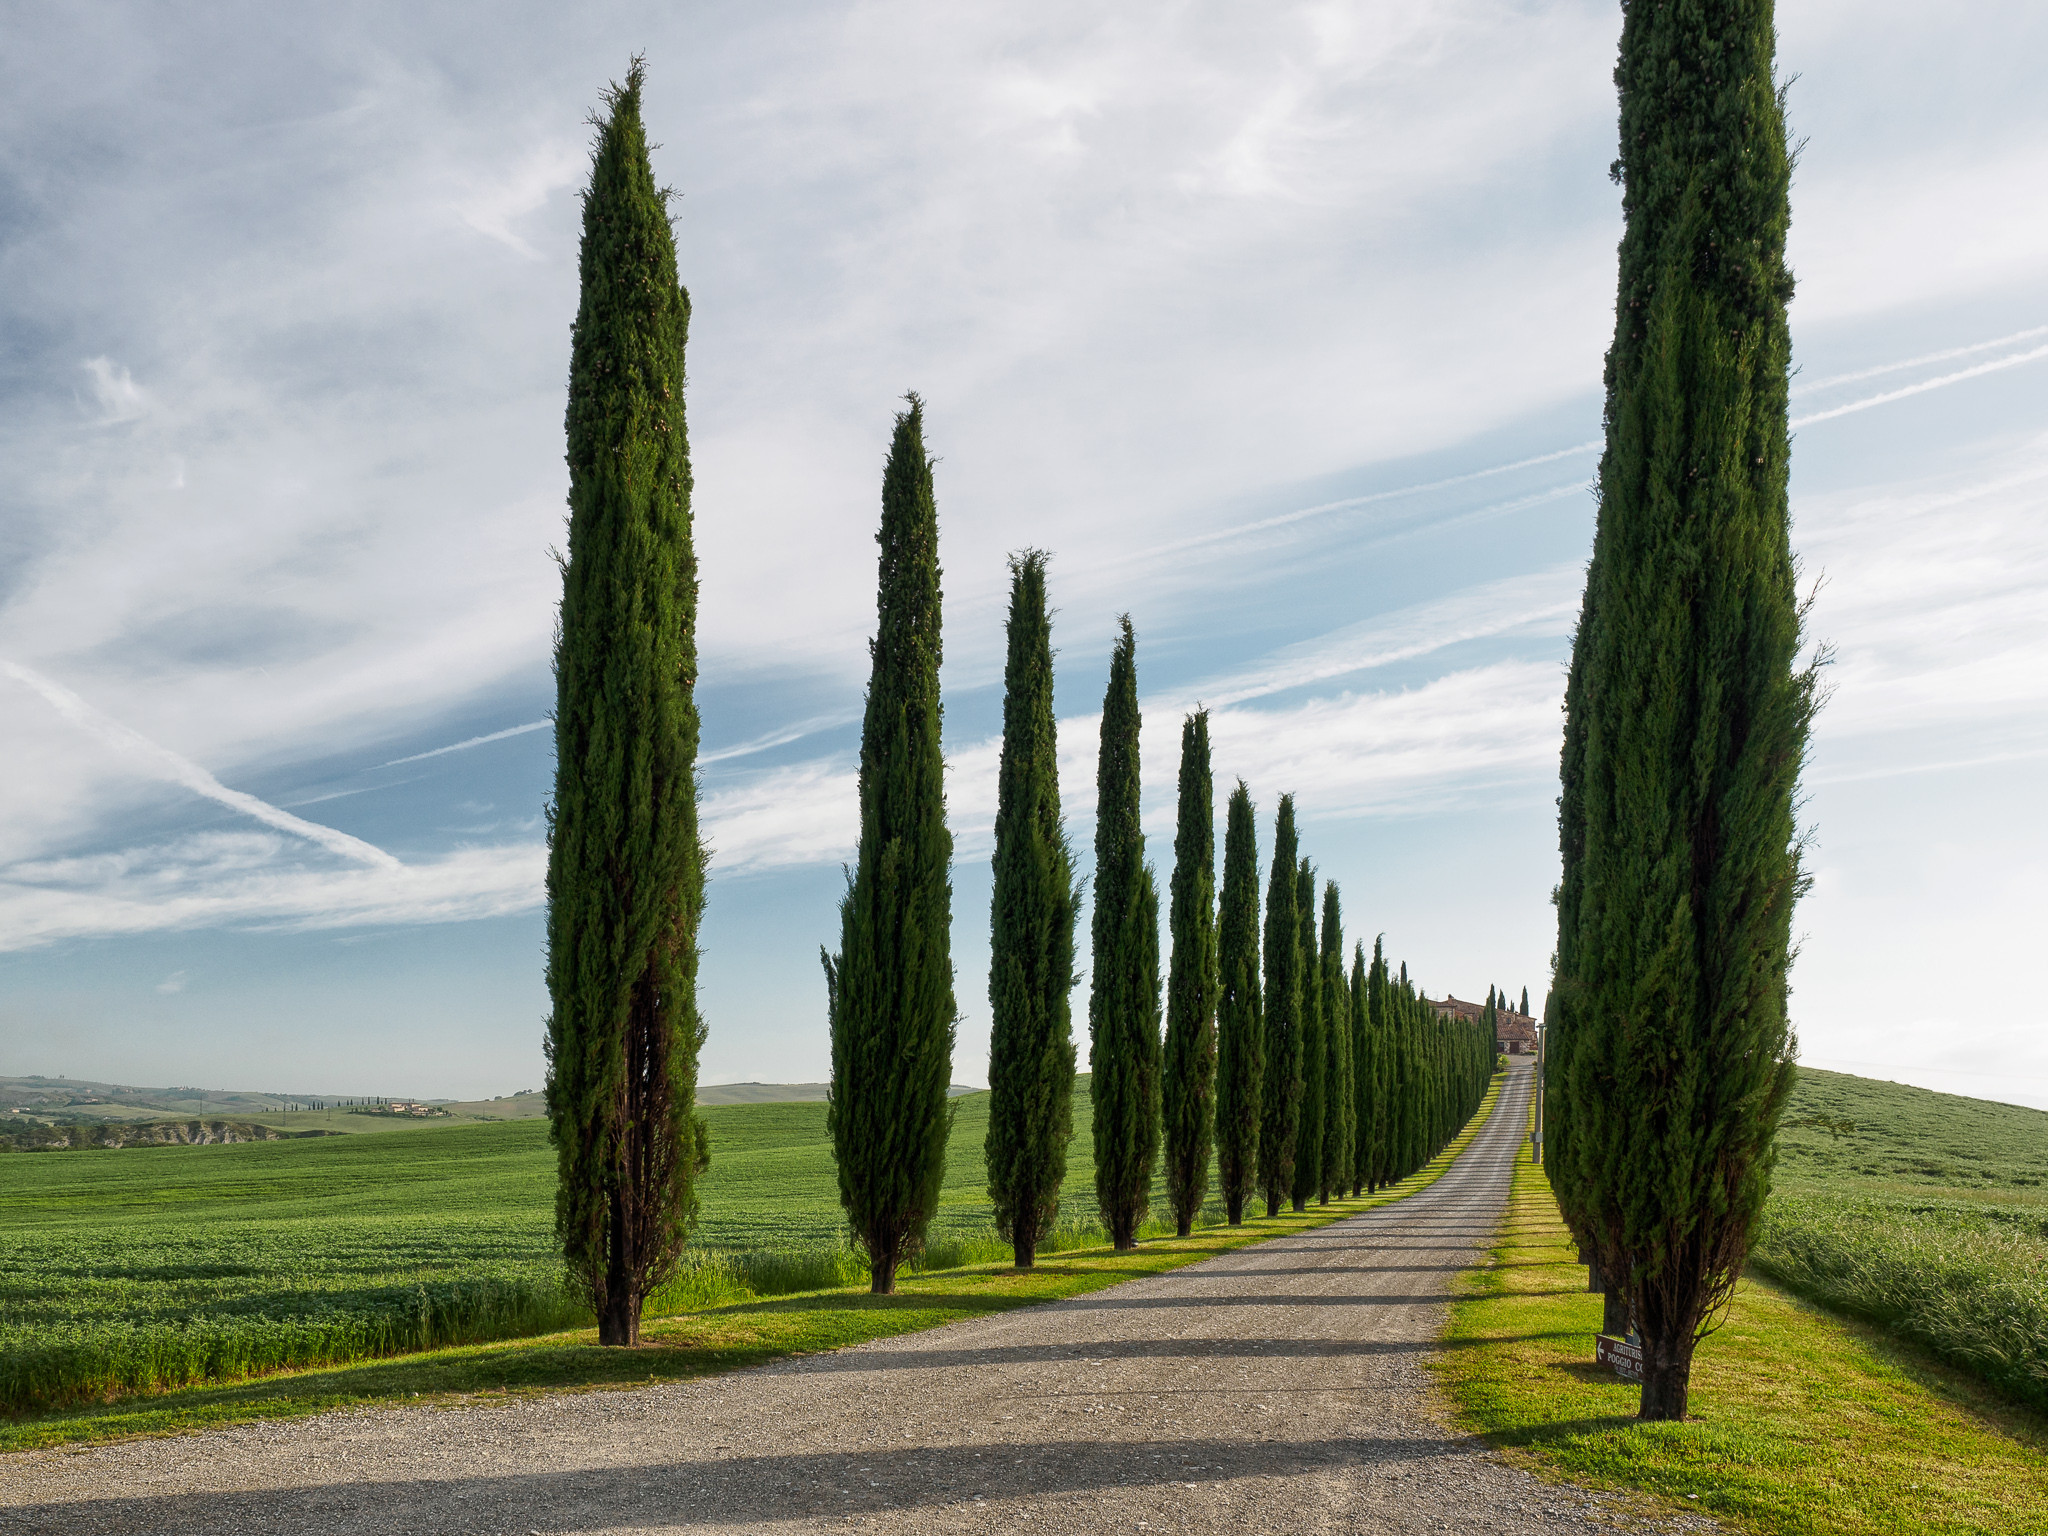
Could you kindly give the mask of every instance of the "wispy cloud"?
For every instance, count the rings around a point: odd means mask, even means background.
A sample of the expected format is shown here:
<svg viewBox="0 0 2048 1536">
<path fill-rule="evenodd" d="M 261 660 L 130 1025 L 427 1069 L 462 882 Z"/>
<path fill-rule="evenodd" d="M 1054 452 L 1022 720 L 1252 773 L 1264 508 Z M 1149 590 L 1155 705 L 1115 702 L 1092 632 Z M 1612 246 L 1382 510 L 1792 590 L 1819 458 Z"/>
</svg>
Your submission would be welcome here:
<svg viewBox="0 0 2048 1536">
<path fill-rule="evenodd" d="M 0 661 L 0 669 L 45 699 L 65 720 L 123 755 L 155 777 L 179 785 L 263 823 L 316 844 L 353 861 L 388 870 L 399 869 L 399 861 L 382 850 L 338 830 L 304 820 L 251 794 L 231 789 L 199 765 L 101 713 L 69 689 L 31 669 L 10 661 Z"/>
<path fill-rule="evenodd" d="M 156 990 L 159 994 L 172 995 L 182 992 L 186 988 L 188 973 L 183 970 L 176 970 L 157 984 Z"/>
<path fill-rule="evenodd" d="M 2048 357 L 2048 344 L 1933 378 L 1793 419 L 1789 425 L 1795 429 L 1823 422 L 1941 389 Z"/>
<path fill-rule="evenodd" d="M 544 901 L 545 846 L 537 842 L 460 850 L 429 860 L 339 869 L 310 867 L 290 859 L 277 836 L 251 832 L 212 834 L 83 857 L 24 862 L 0 871 L 0 950 L 19 952 L 70 938 L 170 932 L 219 927 L 288 931 L 459 922 L 531 911 Z"/>
<path fill-rule="evenodd" d="M 543 719 L 492 732 L 393 760 L 377 765 L 380 769 L 412 763 L 463 751 L 548 728 L 552 725 L 552 721 Z"/>
<path fill-rule="evenodd" d="M 134 381 L 128 368 L 102 356 L 87 359 L 82 365 L 91 378 L 95 400 L 100 410 L 102 423 L 112 423 L 135 420 L 146 413 L 148 403 L 143 392 Z"/>
<path fill-rule="evenodd" d="M 587 167 L 587 154 L 568 142 L 556 141 L 533 150 L 512 169 L 482 182 L 454 205 L 462 223 L 531 261 L 539 261 L 542 253 L 514 228 L 515 223 L 540 209 L 555 192 L 574 183 Z"/>
</svg>

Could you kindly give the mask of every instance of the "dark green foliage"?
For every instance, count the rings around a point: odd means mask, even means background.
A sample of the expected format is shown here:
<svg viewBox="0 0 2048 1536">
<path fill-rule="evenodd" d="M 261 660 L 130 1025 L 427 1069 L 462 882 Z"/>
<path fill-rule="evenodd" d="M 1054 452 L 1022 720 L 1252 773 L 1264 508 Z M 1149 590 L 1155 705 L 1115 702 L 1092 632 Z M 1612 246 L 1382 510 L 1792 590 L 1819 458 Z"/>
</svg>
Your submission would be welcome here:
<svg viewBox="0 0 2048 1536">
<path fill-rule="evenodd" d="M 1301 1046 L 1303 1089 L 1292 1192 L 1293 1209 L 1300 1212 L 1323 1185 L 1323 1161 L 1326 1112 L 1326 1035 L 1323 1016 L 1323 977 L 1316 930 L 1316 880 L 1313 866 L 1305 857 L 1299 861 L 1296 884 L 1296 903 L 1301 995 Z"/>
<path fill-rule="evenodd" d="M 1265 1193 L 1269 1216 L 1275 1215 L 1292 1190 L 1303 1093 L 1302 986 L 1302 954 L 1297 893 L 1297 837 L 1292 795 L 1285 795 L 1279 802 L 1264 924 L 1264 1009 L 1266 1045 L 1258 1177 Z"/>
<path fill-rule="evenodd" d="M 556 651 L 556 781 L 549 810 L 547 1100 L 558 1165 L 556 1227 L 572 1282 L 591 1300 L 605 1344 L 637 1343 L 643 1298 L 670 1273 L 698 1208 L 694 1182 L 707 1157 L 693 1106 L 703 1024 L 696 1008 L 697 934 L 704 901 L 704 857 L 697 824 L 696 578 L 683 393 L 689 298 L 679 285 L 665 195 L 653 182 L 641 116 L 642 65 L 636 58 L 623 87 L 613 87 L 593 156 L 580 253 L 581 301 L 574 326 L 567 417 L 570 519 Z"/>
<path fill-rule="evenodd" d="M 1327 1204 L 1334 1192 L 1340 1199 L 1352 1183 L 1356 1117 L 1350 997 L 1343 966 L 1341 904 L 1336 883 L 1326 881 L 1323 894 L 1320 966 L 1323 1019 L 1325 1100 L 1323 1151 L 1318 1190 L 1319 1203 Z"/>
<path fill-rule="evenodd" d="M 859 782 L 861 827 L 857 858 L 841 908 L 841 952 L 825 957 L 834 1074 L 828 1115 L 843 1203 L 853 1236 L 869 1255 L 873 1291 L 889 1294 L 899 1265 L 918 1251 L 938 1202 L 951 1117 L 947 1099 L 957 1013 L 950 956 L 950 834 L 946 825 L 941 734 L 941 578 L 932 466 L 923 444 L 921 402 L 915 394 L 897 418 L 883 484 L 876 634 L 862 735 Z"/>
<path fill-rule="evenodd" d="M 1693 1346 L 1739 1275 L 1768 1186 L 1772 1138 L 1791 1079 L 1786 987 L 1791 911 L 1801 886 L 1793 801 L 1815 701 L 1813 670 L 1794 670 L 1801 634 L 1787 507 L 1788 272 L 1784 263 L 1790 171 L 1782 101 L 1773 78 L 1772 0 L 1712 0 L 1696 5 L 1626 9 L 1619 67 L 1624 228 L 1594 550 L 1569 680 L 1560 821 L 1565 877 L 1560 889 L 1559 998 L 1564 1073 L 1567 1218 L 1624 1263 L 1632 1317 L 1645 1342 L 1644 1418 L 1683 1418 Z"/>
<path fill-rule="evenodd" d="M 1528 990 L 1525 985 L 1521 992 L 1519 1005 L 1516 1011 L 1526 1018 L 1530 1016 L 1530 1000 Z"/>
<path fill-rule="evenodd" d="M 1245 784 L 1240 779 L 1229 800 L 1226 825 L 1224 869 L 1218 916 L 1219 983 L 1217 1017 L 1216 1132 L 1219 1181 L 1230 1225 L 1241 1225 L 1245 1203 L 1257 1188 L 1265 1064 L 1265 1035 L 1260 963 L 1258 864 L 1254 811 Z"/>
<path fill-rule="evenodd" d="M 1219 970 L 1215 888 L 1215 837 L 1207 710 L 1199 710 L 1184 719 L 1178 794 L 1178 812 L 1169 917 L 1172 945 L 1168 979 L 1163 1102 L 1167 1195 L 1179 1236 L 1188 1236 L 1208 1188 L 1215 1119 L 1216 1029 Z"/>
<path fill-rule="evenodd" d="M 1140 811 L 1139 712 L 1135 668 L 1135 635 L 1127 615 L 1114 651 L 1101 724 L 1089 1018 L 1097 1197 L 1102 1216 L 1117 1248 L 1130 1248 L 1147 1213 L 1160 1131 L 1160 1080 L 1158 902 L 1152 871 L 1145 863 Z"/>
<path fill-rule="evenodd" d="M 1355 946 L 1347 993 L 1347 1005 L 1351 1042 L 1352 1082 L 1351 1128 L 1352 1132 L 1351 1189 L 1355 1197 L 1377 1186 L 1375 1155 L 1379 1097 L 1375 1044 L 1371 1027 L 1369 974 L 1361 940 Z"/>
<path fill-rule="evenodd" d="M 984 1149 L 997 1230 L 1012 1241 L 1016 1267 L 1031 1268 L 1038 1243 L 1055 1225 L 1071 1130 L 1075 1053 L 1070 1012 L 1079 900 L 1060 804 L 1053 690 L 1053 660 L 1043 552 L 1031 550 L 1013 558 L 991 909 L 990 1121 Z"/>
</svg>

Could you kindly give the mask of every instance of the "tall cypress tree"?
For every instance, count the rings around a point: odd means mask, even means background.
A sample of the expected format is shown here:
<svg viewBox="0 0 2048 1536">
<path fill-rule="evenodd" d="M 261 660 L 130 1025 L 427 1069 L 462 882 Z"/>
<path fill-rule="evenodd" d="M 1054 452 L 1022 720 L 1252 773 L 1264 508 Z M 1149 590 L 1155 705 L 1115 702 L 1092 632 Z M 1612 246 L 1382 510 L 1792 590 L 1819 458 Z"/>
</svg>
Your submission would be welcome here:
<svg viewBox="0 0 2048 1536">
<path fill-rule="evenodd" d="M 1390 1021 L 1388 975 L 1383 949 L 1383 934 L 1376 937 L 1367 977 L 1369 1024 L 1373 1062 L 1373 1100 L 1370 1150 L 1371 1187 L 1376 1190 L 1392 1182 L 1391 1170 L 1395 1143 L 1397 1073 Z"/>
<path fill-rule="evenodd" d="M 636 1344 L 643 1298 L 671 1272 L 697 1209 L 696 1178 L 707 1160 L 704 1126 L 693 1107 L 704 1027 L 696 1006 L 697 936 L 704 900 L 704 855 L 697 826 L 696 581 L 683 390 L 689 299 L 679 282 L 666 200 L 651 174 L 641 112 L 643 65 L 636 57 L 623 87 L 612 87 L 593 156 L 580 251 L 581 298 L 573 330 L 567 425 L 570 522 L 556 650 L 556 780 L 549 811 L 547 1104 L 558 1163 L 556 1226 L 570 1273 L 596 1310 L 603 1344 Z"/>
<path fill-rule="evenodd" d="M 1223 878 L 1218 915 L 1219 986 L 1217 1012 L 1216 1136 L 1219 1182 L 1229 1225 L 1241 1225 L 1245 1204 L 1257 1188 L 1266 1054 L 1260 959 L 1258 860 L 1254 812 L 1245 783 L 1239 779 L 1227 808 Z"/>
<path fill-rule="evenodd" d="M 1301 1023 L 1301 951 L 1297 905 L 1297 841 L 1293 797 L 1284 794 L 1279 801 L 1264 924 L 1264 1007 L 1266 1044 L 1258 1178 L 1264 1190 L 1268 1217 L 1275 1216 L 1292 1191 L 1303 1087 L 1303 1059 Z"/>
<path fill-rule="evenodd" d="M 1213 796 L 1207 710 L 1199 710 L 1184 719 L 1178 791 L 1178 810 L 1169 918 L 1172 942 L 1168 981 L 1163 1102 L 1167 1193 L 1179 1236 L 1188 1236 L 1208 1189 L 1215 1120 L 1216 1029 L 1219 969 L 1215 890 L 1215 850 Z"/>
<path fill-rule="evenodd" d="M 1517 1010 L 1523 1017 L 1530 1017 L 1530 1000 L 1528 990 L 1525 985 L 1521 992 L 1519 1006 Z"/>
<path fill-rule="evenodd" d="M 861 826 L 857 860 L 841 905 L 841 952 L 822 956 L 827 977 L 833 1072 L 827 1119 L 837 1163 L 840 1193 L 854 1237 L 868 1253 L 874 1293 L 892 1293 L 898 1266 L 918 1250 L 937 1206 L 952 1115 L 948 1100 L 956 1009 L 950 953 L 950 834 L 946 825 L 941 734 L 941 578 L 932 466 L 922 439 L 922 402 L 912 393 L 907 411 L 898 414 L 883 483 L 876 633 L 863 727 L 859 779 Z"/>
<path fill-rule="evenodd" d="M 1016 1268 L 1032 1268 L 1037 1244 L 1050 1232 L 1056 1218 L 1072 1127 L 1071 1103 L 1076 1059 L 1070 1008 L 1080 896 L 1061 810 L 1053 697 L 1053 659 L 1043 551 L 1032 550 L 1013 557 L 991 908 L 990 1118 L 984 1156 L 997 1229 L 1012 1242 Z"/>
<path fill-rule="evenodd" d="M 1322 1186 L 1326 1100 L 1325 1045 L 1322 975 L 1316 925 L 1316 875 L 1309 859 L 1299 860 L 1296 883 L 1296 903 L 1301 995 L 1300 1020 L 1303 1090 L 1292 1193 L 1292 1208 L 1299 1213 Z"/>
<path fill-rule="evenodd" d="M 1324 1148 L 1318 1193 L 1319 1203 L 1327 1204 L 1333 1192 L 1341 1199 L 1351 1183 L 1355 1134 L 1351 1016 L 1343 963 L 1341 905 L 1336 883 L 1324 882 L 1320 964 L 1323 1013 L 1325 1096 Z"/>
<path fill-rule="evenodd" d="M 1117 1249 L 1130 1248 L 1147 1213 L 1160 1133 L 1160 1080 L 1158 902 L 1152 871 L 1145 863 L 1140 811 L 1139 739 L 1141 722 L 1135 673 L 1135 636 L 1128 615 L 1122 617 L 1104 704 L 1099 762 L 1090 1008 L 1091 1076 L 1098 1207 Z"/>
<path fill-rule="evenodd" d="M 1684 7 L 1626 7 L 1618 69 L 1624 214 L 1595 544 L 1567 690 L 1559 987 L 1569 1047 L 1570 1206 L 1628 1266 L 1625 1285 L 1644 1348 L 1643 1418 L 1683 1417 L 1694 1343 L 1738 1278 L 1766 1194 L 1773 1139 L 1793 1073 L 1785 1000 L 1791 912 L 1801 884 L 1793 805 L 1815 700 L 1813 671 L 1796 669 L 1801 630 L 1787 508 L 1788 272 L 1784 263 L 1790 172 L 1782 99 L 1773 76 L 1773 0 L 1707 0 Z"/>
<path fill-rule="evenodd" d="M 1355 943 L 1348 994 L 1352 1065 L 1352 1130 L 1351 1193 L 1355 1199 L 1376 1185 L 1373 1163 L 1373 1120 L 1377 1102 L 1375 1065 L 1370 1022 L 1368 970 L 1361 940 Z"/>
</svg>

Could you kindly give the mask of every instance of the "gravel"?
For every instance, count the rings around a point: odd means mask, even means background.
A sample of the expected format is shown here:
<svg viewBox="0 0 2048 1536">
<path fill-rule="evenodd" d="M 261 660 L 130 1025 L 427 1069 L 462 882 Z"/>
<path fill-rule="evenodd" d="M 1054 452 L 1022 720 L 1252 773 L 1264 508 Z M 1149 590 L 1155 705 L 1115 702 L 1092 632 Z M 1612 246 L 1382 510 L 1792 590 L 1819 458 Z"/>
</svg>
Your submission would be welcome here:
<svg viewBox="0 0 2048 1536">
<path fill-rule="evenodd" d="M 692 1383 L 437 1406 L 376 1408 L 87 1448 L 0 1456 L 0 1531 L 96 1533 L 505 1533 L 510 1536 L 671 1531 L 1564 1533 L 1716 1530 L 1703 1518 L 1646 1519 L 1612 1496 L 1542 1482 L 1450 1428 L 1423 1362 L 1443 1324 L 1445 1286 L 1496 1231 L 1526 1110 L 1529 1076 L 1519 1065 L 1493 1117 L 1455 1167 L 1427 1191 L 1377 1211 L 1086 1296 Z"/>
</svg>

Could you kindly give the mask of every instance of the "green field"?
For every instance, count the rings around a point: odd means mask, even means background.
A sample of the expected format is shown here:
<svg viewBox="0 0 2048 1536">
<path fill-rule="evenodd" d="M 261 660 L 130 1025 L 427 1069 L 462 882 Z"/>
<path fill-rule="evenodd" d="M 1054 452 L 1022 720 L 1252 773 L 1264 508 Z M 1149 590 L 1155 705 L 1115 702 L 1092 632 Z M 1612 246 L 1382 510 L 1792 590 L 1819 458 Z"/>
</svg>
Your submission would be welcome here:
<svg viewBox="0 0 2048 1536">
<path fill-rule="evenodd" d="M 2048 1409 L 2048 1113 L 1831 1073 L 1802 1070 L 1781 1137 L 1779 1169 L 1753 1261 L 1758 1270 L 1802 1295 L 1877 1324 L 1980 1376 L 2020 1401 Z"/>
<path fill-rule="evenodd" d="M 239 1145 L 27 1153 L 0 1158 L 0 1222 L 10 1235 L 0 1259 L 0 1406 L 40 1409 L 82 1398 L 572 1327 L 585 1316 L 564 1294 L 552 1233 L 554 1162 L 543 1121 L 392 1129 L 380 1134 Z M 652 1313 L 859 1282 L 865 1271 L 847 1247 L 822 1102 L 707 1107 L 713 1149 L 693 1252 L 677 1281 L 652 1301 Z M 989 1099 L 979 1092 L 958 1099 L 946 1181 L 926 1263 L 939 1266 L 998 1256 L 980 1158 Z M 1081 1081 L 1059 1248 L 1086 1241 L 1095 1217 L 1085 1078 Z"/>
</svg>

